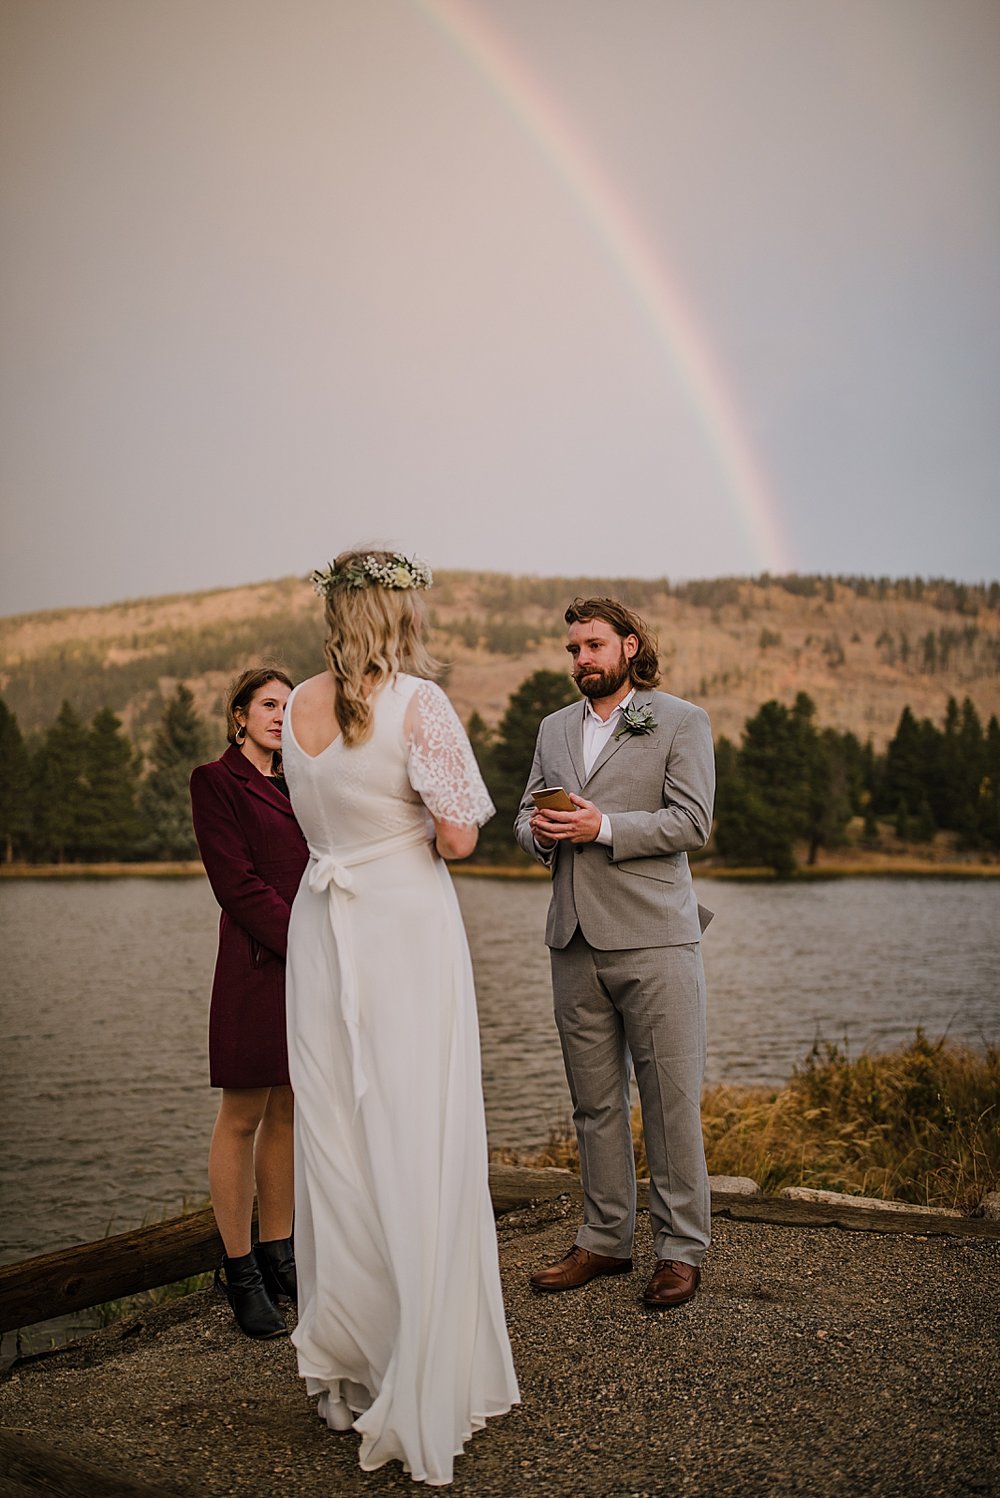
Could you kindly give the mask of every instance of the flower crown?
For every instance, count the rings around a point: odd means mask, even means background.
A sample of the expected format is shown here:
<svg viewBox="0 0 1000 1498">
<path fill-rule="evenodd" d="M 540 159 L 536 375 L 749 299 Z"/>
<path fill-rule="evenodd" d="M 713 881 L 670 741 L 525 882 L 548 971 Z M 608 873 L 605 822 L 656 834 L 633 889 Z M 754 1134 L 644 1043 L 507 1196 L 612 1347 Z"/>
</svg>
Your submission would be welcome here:
<svg viewBox="0 0 1000 1498">
<path fill-rule="evenodd" d="M 338 570 L 333 562 L 325 569 L 312 571 L 310 581 L 317 595 L 327 597 L 335 587 L 362 588 L 377 586 L 392 590 L 429 589 L 433 581 L 431 570 L 426 562 L 415 556 L 411 558 L 397 552 L 382 558 L 370 552 Z"/>
</svg>

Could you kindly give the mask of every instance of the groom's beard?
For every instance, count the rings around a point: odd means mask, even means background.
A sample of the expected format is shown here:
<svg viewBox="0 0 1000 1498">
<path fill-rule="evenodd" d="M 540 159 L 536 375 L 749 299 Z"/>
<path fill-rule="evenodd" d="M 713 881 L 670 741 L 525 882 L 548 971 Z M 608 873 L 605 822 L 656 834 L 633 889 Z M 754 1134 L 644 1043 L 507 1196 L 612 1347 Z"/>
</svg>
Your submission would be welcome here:
<svg viewBox="0 0 1000 1498">
<path fill-rule="evenodd" d="M 593 672 L 591 668 L 586 674 L 576 669 L 573 673 L 573 678 L 580 691 L 590 699 L 600 699 L 614 695 L 629 679 L 629 663 L 622 648 L 618 665 L 605 671 Z"/>
</svg>

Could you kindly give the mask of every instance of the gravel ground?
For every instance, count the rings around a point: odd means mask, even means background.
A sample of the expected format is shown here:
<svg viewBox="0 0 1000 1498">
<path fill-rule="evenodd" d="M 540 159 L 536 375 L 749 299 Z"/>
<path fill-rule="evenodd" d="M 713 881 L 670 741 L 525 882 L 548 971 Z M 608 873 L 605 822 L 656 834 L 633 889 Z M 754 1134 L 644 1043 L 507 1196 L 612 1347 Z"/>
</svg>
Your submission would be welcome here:
<svg viewBox="0 0 1000 1498">
<path fill-rule="evenodd" d="M 1000 1241 L 767 1226 L 718 1219 L 701 1294 L 687 1308 L 648 1313 L 637 1300 L 653 1257 L 643 1250 L 634 1275 L 599 1281 L 573 1294 L 539 1297 L 527 1290 L 526 1273 L 562 1254 L 574 1237 L 578 1206 L 565 1198 L 503 1218 L 499 1228 L 507 1310 L 523 1403 L 474 1437 L 456 1465 L 455 1494 L 598 1498 L 752 1495 L 1000 1495 L 997 1420 Z M 316 1418 L 297 1378 L 289 1342 L 256 1344 L 238 1334 L 224 1303 L 207 1290 L 11 1370 L 0 1388 L 0 1494 L 140 1494 L 310 1498 L 414 1490 L 397 1463 L 366 1475 L 356 1467 L 357 1437 L 331 1434 Z M 29 1455 L 21 1466 L 9 1454 L 20 1449 Z"/>
</svg>

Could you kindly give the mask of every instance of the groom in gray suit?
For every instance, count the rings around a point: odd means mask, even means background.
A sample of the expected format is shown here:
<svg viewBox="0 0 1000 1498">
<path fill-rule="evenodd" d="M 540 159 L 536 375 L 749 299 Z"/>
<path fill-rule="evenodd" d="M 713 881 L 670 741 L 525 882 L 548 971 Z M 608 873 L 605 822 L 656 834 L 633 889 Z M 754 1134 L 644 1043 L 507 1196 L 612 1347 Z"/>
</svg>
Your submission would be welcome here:
<svg viewBox="0 0 1000 1498">
<path fill-rule="evenodd" d="M 553 885 L 545 936 L 550 951 L 554 1002 L 580 1152 L 584 1221 L 567 1256 L 530 1277 L 536 1291 L 576 1289 L 598 1276 L 631 1272 L 636 1207 L 634 1166 L 629 1119 L 629 1055 L 637 1078 L 650 1178 L 650 1209 L 656 1262 L 642 1301 L 652 1308 L 674 1307 L 694 1297 L 710 1235 L 710 1193 L 701 1131 L 700 1102 L 706 1043 L 705 986 L 700 947 L 701 929 L 712 916 L 697 905 L 686 852 L 703 847 L 710 835 L 715 781 L 713 740 L 707 714 L 695 705 L 654 689 L 659 681 L 656 642 L 642 618 L 612 598 L 575 599 L 565 613 L 574 679 L 585 699 L 542 720 L 531 773 L 514 828 L 521 847 L 552 869 Z M 539 810 L 531 794 L 559 785 L 567 790 L 573 810 Z"/>
</svg>

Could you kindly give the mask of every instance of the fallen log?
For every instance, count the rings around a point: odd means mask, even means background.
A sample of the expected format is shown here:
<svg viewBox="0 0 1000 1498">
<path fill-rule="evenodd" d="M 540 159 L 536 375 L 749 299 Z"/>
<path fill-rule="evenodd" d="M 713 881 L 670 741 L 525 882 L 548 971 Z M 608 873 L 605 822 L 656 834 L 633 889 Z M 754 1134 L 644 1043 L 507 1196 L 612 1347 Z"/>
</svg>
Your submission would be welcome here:
<svg viewBox="0 0 1000 1498">
<path fill-rule="evenodd" d="M 77 1312 L 114 1299 L 159 1287 L 206 1271 L 219 1262 L 224 1249 L 210 1208 L 121 1234 L 42 1255 L 20 1264 L 0 1266 L 0 1333 Z"/>
<path fill-rule="evenodd" d="M 43 1255 L 20 1264 L 0 1266 L 0 1332 L 8 1332 L 197 1275 L 213 1268 L 221 1260 L 222 1246 L 210 1208 L 126 1233 Z M 940 1217 L 913 1211 L 883 1211 L 769 1197 L 712 1192 L 712 1213 L 735 1220 L 780 1226 L 836 1228 L 855 1231 L 1000 1239 L 1000 1222 L 983 1219 Z M 494 1165 L 490 1167 L 490 1188 L 495 1212 L 500 1215 L 564 1194 L 581 1199 L 577 1174 L 566 1170 Z M 648 1206 L 648 1182 L 639 1182 L 638 1203 L 641 1210 Z"/>
<path fill-rule="evenodd" d="M 916 1206 L 909 1210 L 888 1210 L 850 1207 L 768 1196 L 755 1197 L 712 1193 L 712 1214 L 735 1221 L 754 1222 L 777 1226 L 831 1228 L 849 1231 L 918 1236 L 948 1236 L 968 1238 L 1000 1239 L 1000 1222 L 979 1218 L 941 1216 L 922 1212 Z"/>
</svg>

